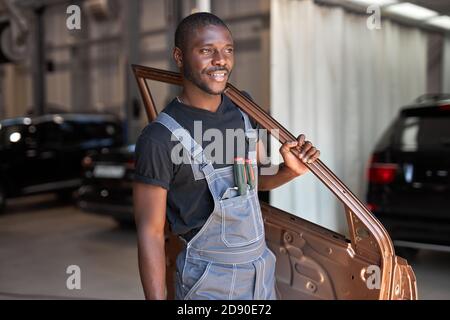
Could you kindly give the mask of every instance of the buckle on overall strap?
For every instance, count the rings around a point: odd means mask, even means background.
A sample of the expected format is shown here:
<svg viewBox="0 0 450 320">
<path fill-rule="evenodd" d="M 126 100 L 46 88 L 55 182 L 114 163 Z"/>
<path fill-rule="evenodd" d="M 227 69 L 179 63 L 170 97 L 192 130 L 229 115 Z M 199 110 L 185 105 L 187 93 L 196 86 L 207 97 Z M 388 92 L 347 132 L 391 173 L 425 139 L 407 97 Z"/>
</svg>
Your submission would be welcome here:
<svg viewBox="0 0 450 320">
<path fill-rule="evenodd" d="M 205 177 L 209 176 L 213 173 L 214 169 L 214 168 L 210 160 L 209 160 L 205 157 L 203 148 L 200 145 L 196 144 L 191 151 L 191 155 L 193 159 L 194 164 L 199 165 L 200 170 L 202 171 Z"/>
<path fill-rule="evenodd" d="M 203 150 L 201 146 L 197 144 L 195 144 L 193 148 L 191 150 L 191 155 L 195 164 L 200 164 L 204 163 L 203 158 Z"/>
<path fill-rule="evenodd" d="M 257 130 L 252 128 L 247 130 L 246 130 L 245 134 L 247 139 L 252 140 L 250 139 L 256 140 L 257 138 Z"/>
<path fill-rule="evenodd" d="M 210 160 L 206 160 L 205 162 L 200 165 L 200 168 L 203 173 L 204 173 L 206 179 L 207 176 L 208 177 L 214 173 L 214 168 Z"/>
</svg>

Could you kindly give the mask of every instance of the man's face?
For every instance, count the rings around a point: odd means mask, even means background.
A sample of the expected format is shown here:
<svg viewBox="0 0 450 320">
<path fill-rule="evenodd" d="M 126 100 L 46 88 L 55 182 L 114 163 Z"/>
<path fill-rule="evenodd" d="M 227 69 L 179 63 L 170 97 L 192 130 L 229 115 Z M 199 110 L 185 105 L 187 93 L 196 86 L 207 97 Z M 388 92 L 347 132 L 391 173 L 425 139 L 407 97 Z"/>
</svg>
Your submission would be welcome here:
<svg viewBox="0 0 450 320">
<path fill-rule="evenodd" d="M 184 77 L 201 89 L 209 94 L 218 95 L 224 91 L 234 63 L 234 53 L 233 40 L 229 31 L 221 26 L 209 25 L 193 31 L 192 36 L 188 41 L 183 52 L 183 59 L 182 70 Z"/>
</svg>

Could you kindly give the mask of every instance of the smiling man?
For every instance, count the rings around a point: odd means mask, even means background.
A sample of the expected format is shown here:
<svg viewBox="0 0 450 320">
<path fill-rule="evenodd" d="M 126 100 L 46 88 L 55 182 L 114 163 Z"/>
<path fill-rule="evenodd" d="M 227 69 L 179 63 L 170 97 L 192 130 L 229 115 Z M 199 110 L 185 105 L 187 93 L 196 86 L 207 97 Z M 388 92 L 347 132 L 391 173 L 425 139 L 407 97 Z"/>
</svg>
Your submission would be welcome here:
<svg viewBox="0 0 450 320">
<path fill-rule="evenodd" d="M 280 149 L 284 162 L 272 175 L 257 175 L 258 167 L 265 152 L 262 141 L 257 140 L 255 124 L 223 94 L 234 65 L 234 45 L 231 32 L 222 20 L 209 13 L 196 13 L 185 18 L 176 29 L 173 57 L 183 76 L 182 92 L 167 105 L 154 122 L 150 124 L 142 131 L 136 146 L 136 167 L 134 189 L 135 218 L 138 232 L 139 269 L 146 299 L 166 299 L 164 229 L 166 217 L 172 231 L 184 241 L 185 247 L 177 258 L 177 270 L 175 284 L 177 299 L 275 299 L 275 255 L 265 246 L 264 227 L 257 191 L 273 189 L 307 172 L 307 168 L 302 162 L 314 162 L 319 156 L 319 151 L 301 135 L 298 140 L 286 143 Z M 300 152 L 299 159 L 290 152 L 291 148 L 297 148 Z M 208 152 L 211 144 L 215 144 L 214 152 Z M 230 130 L 244 134 L 230 135 Z"/>
</svg>

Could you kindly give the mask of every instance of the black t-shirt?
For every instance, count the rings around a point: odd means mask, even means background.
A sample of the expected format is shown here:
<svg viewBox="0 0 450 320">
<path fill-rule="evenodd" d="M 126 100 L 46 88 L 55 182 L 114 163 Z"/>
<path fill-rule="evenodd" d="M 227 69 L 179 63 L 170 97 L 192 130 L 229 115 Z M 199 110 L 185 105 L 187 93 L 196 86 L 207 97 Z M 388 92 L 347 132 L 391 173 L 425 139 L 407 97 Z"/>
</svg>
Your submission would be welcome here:
<svg viewBox="0 0 450 320">
<path fill-rule="evenodd" d="M 214 208 L 214 202 L 205 179 L 195 180 L 190 163 L 176 164 L 172 162 L 171 152 L 180 142 L 172 138 L 170 131 L 160 123 L 153 122 L 147 125 L 142 131 L 136 143 L 136 157 L 135 180 L 141 182 L 160 186 L 168 190 L 167 209 L 167 216 L 172 232 L 181 235 L 194 232 L 200 229 L 206 221 Z M 222 145 L 224 158 L 220 161 L 221 157 L 208 157 L 208 152 L 206 155 L 213 163 L 215 169 L 231 165 L 235 156 L 242 156 L 242 148 L 238 148 L 238 144 L 235 137 L 235 143 L 227 142 L 227 134 L 226 129 L 240 129 L 244 131 L 245 127 L 242 115 L 234 103 L 226 96 L 222 94 L 222 101 L 216 112 L 212 112 L 183 104 L 176 99 L 172 100 L 163 111 L 174 118 L 204 149 L 215 140 L 202 135 L 206 130 L 214 128 L 222 133 L 223 141 Z M 198 137 L 194 135 L 194 121 L 201 121 L 202 134 L 199 141 Z M 259 130 L 259 126 L 251 119 L 252 127 Z M 245 154 L 248 150 L 248 143 L 245 142 Z M 230 150 L 230 145 L 234 145 L 234 150 Z M 186 236 L 187 240 L 192 237 Z"/>
</svg>

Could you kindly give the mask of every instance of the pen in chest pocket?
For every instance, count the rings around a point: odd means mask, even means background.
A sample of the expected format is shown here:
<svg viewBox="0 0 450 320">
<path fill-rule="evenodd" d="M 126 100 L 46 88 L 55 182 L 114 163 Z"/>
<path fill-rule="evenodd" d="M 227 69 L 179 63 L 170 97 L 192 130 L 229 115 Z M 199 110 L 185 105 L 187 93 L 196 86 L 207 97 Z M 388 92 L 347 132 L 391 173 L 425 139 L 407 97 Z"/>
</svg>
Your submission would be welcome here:
<svg viewBox="0 0 450 320">
<path fill-rule="evenodd" d="M 246 159 L 245 162 L 245 166 L 247 178 L 247 184 L 249 185 L 250 189 L 251 190 L 255 188 L 256 181 L 254 169 L 253 171 L 252 161 L 250 159 Z"/>
</svg>

